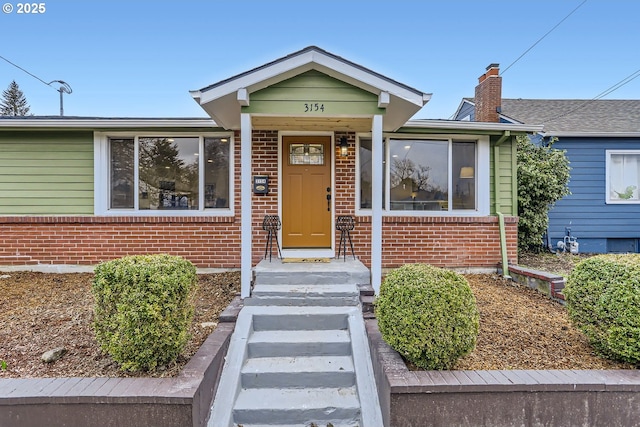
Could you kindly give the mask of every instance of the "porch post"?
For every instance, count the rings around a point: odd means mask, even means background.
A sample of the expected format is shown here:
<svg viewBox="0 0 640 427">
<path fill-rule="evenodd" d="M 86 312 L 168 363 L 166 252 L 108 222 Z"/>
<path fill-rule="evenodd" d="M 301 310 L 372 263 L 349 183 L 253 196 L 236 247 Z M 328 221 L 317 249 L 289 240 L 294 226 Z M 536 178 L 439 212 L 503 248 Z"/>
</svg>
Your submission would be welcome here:
<svg viewBox="0 0 640 427">
<path fill-rule="evenodd" d="M 251 196 L 252 192 L 251 171 L 251 149 L 252 143 L 251 138 L 252 132 L 251 115 L 243 112 L 241 115 L 241 142 L 241 174 L 240 178 L 241 190 L 241 298 L 246 298 L 250 296 L 250 292 L 252 273 L 252 210 Z"/>
<path fill-rule="evenodd" d="M 383 115 L 374 115 L 372 122 L 372 210 L 371 233 L 371 283 L 377 295 L 380 289 L 382 270 L 382 213 L 383 191 L 382 185 L 383 181 L 383 161 L 384 157 L 383 148 L 383 137 L 382 133 Z"/>
</svg>

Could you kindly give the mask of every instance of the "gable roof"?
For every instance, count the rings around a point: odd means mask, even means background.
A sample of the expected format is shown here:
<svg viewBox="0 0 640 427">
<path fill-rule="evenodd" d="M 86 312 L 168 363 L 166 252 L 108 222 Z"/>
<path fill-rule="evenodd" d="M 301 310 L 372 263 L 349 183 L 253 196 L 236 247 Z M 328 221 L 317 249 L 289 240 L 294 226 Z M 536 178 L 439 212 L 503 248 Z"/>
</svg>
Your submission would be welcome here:
<svg viewBox="0 0 640 427">
<path fill-rule="evenodd" d="M 609 135 L 616 136 L 635 135 L 640 133 L 640 100 L 597 100 L 563 99 L 513 99 L 503 98 L 501 104 L 501 118 L 507 121 L 519 123 L 540 124 L 544 126 L 544 133 L 548 135 L 564 136 L 597 135 Z M 475 98 L 464 98 L 463 102 L 473 103 Z"/>
<path fill-rule="evenodd" d="M 315 46 L 310 46 L 303 49 L 253 69 L 189 93 L 216 122 L 229 129 L 239 129 L 241 108 L 238 96 L 239 90 L 245 90 L 249 98 L 252 93 L 311 70 L 315 70 L 381 97 L 387 109 L 384 122 L 385 130 L 395 130 L 401 126 L 430 100 L 431 94 L 417 90 Z M 388 96 L 388 103 L 386 99 L 385 92 Z"/>
</svg>

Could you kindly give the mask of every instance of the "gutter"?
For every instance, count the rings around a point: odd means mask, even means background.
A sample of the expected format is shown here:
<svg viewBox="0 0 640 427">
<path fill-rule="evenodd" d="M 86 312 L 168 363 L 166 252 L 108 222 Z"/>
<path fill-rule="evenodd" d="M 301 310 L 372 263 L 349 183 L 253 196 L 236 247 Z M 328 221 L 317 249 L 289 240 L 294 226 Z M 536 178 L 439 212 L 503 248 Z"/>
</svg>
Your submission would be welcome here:
<svg viewBox="0 0 640 427">
<path fill-rule="evenodd" d="M 498 140 L 496 141 L 495 146 L 499 146 L 501 145 L 511 137 L 511 131 L 509 130 L 505 130 Z"/>
<path fill-rule="evenodd" d="M 626 138 L 636 138 L 640 137 L 640 131 L 620 132 L 583 132 L 561 131 L 551 131 L 547 132 L 541 132 L 542 137 L 570 137 L 599 138 L 604 137 L 611 138 L 609 137 Z"/>
<path fill-rule="evenodd" d="M 219 127 L 213 120 L 209 119 L 107 119 L 91 118 L 89 119 L 0 119 L 0 129 L 15 128 L 86 128 L 90 129 L 101 128 L 125 128 L 140 127 L 169 128 L 175 127 L 190 128 L 196 128 Z"/>
<path fill-rule="evenodd" d="M 405 123 L 402 127 L 415 128 L 428 128 L 451 129 L 458 130 L 462 129 L 505 132 L 508 132 L 538 133 L 543 131 L 543 125 L 537 125 L 517 124 L 507 123 L 479 122 L 444 120 L 438 120 L 425 119 L 421 120 L 411 120 Z"/>
</svg>

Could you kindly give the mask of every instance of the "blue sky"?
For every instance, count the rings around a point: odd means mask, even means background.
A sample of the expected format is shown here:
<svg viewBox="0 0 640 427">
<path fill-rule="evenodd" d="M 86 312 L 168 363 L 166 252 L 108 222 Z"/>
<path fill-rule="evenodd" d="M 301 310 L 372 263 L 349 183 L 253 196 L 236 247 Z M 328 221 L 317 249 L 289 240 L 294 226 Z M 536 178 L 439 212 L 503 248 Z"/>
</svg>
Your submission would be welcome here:
<svg viewBox="0 0 640 427">
<path fill-rule="evenodd" d="M 17 14 L 18 1 L 0 0 L 13 6 L 12 13 L 0 13 L 1 55 L 47 82 L 61 79 L 69 83 L 74 92 L 64 98 L 65 115 L 111 117 L 202 117 L 206 115 L 188 93 L 313 44 L 425 92 L 434 93 L 431 100 L 415 118 L 449 118 L 464 96 L 473 96 L 477 80 L 489 63 L 498 62 L 503 70 L 583 1 L 555 0 L 357 1 L 353 0 L 293 1 L 196 0 L 188 1 L 52 0 L 44 2 L 46 11 L 41 14 Z M 503 98 L 571 98 L 590 99 L 640 69 L 640 24 L 640 2 L 629 0 L 589 0 L 503 75 Z M 35 115 L 59 115 L 59 92 L 0 59 L 0 90 L 4 90 L 12 80 L 17 80 Z M 640 99 L 640 78 L 637 78 L 604 99 Z"/>
</svg>

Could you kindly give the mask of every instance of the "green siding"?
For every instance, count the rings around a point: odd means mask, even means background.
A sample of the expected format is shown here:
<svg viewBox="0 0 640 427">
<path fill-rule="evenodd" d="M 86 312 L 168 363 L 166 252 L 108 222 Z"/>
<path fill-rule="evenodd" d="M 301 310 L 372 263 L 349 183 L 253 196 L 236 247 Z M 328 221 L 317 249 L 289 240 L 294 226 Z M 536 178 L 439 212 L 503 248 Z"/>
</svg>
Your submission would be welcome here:
<svg viewBox="0 0 640 427">
<path fill-rule="evenodd" d="M 497 147 L 497 154 L 495 144 L 491 143 L 491 153 L 490 157 L 491 169 L 490 180 L 491 196 L 491 213 L 495 214 L 498 210 L 506 215 L 517 215 L 517 211 L 515 191 L 517 191 L 516 182 L 516 173 L 514 166 L 513 156 L 515 155 L 514 142 L 510 140 Z M 496 205 L 496 179 L 498 184 L 497 195 L 498 204 Z"/>
<path fill-rule="evenodd" d="M 93 132 L 81 131 L 75 132 L 65 131 L 10 131 L 0 133 L 0 215 L 66 215 L 93 214 L 94 199 Z"/>
<path fill-rule="evenodd" d="M 383 114 L 385 110 L 378 107 L 378 96 L 317 71 L 309 71 L 295 77 L 291 78 L 250 94 L 250 105 L 241 109 L 246 113 L 298 115 L 299 116 L 309 115 L 320 116 L 325 115 L 329 117 L 339 115 L 364 115 Z M 313 111 L 304 111 L 308 108 L 304 104 L 314 105 Z M 324 111 L 314 109 L 316 104 L 324 107 Z"/>
</svg>

